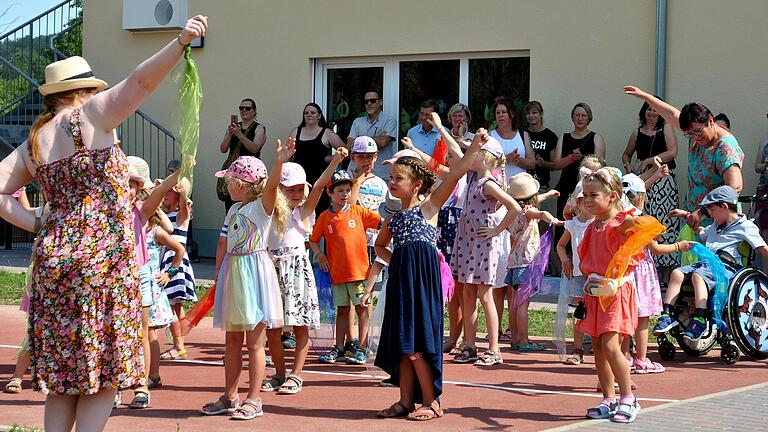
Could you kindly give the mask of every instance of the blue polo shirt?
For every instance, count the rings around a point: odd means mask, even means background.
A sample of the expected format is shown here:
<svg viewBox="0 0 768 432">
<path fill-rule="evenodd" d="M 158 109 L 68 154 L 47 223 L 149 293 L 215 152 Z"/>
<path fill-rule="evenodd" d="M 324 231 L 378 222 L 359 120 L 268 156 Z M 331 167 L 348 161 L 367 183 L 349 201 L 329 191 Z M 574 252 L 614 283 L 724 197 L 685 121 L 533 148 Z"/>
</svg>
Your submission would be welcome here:
<svg viewBox="0 0 768 432">
<path fill-rule="evenodd" d="M 419 124 L 408 130 L 407 135 L 411 140 L 414 146 L 423 152 L 432 155 L 434 151 L 437 142 L 440 138 L 440 134 L 436 128 L 432 128 L 429 132 L 425 132 L 422 125 Z"/>
</svg>

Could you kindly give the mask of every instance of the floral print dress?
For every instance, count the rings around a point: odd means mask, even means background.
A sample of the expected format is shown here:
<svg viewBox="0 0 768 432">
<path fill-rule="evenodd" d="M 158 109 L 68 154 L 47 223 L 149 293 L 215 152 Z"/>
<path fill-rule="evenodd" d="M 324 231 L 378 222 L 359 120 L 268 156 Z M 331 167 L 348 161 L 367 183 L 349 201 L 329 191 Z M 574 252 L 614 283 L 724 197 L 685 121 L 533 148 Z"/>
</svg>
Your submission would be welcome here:
<svg viewBox="0 0 768 432">
<path fill-rule="evenodd" d="M 74 109 L 70 115 L 70 129 L 75 145 L 75 154 L 46 164 L 37 164 L 35 178 L 41 185 L 50 207 L 50 215 L 40 232 L 33 248 L 29 319 L 29 343 L 33 385 L 36 390 L 57 395 L 90 395 L 104 389 L 125 389 L 143 383 L 143 360 L 140 330 L 141 318 L 141 303 L 139 282 L 134 250 L 133 220 L 128 190 L 129 186 L 128 165 L 126 157 L 117 145 L 104 149 L 88 150 L 83 143 L 80 131 L 80 112 Z"/>
</svg>

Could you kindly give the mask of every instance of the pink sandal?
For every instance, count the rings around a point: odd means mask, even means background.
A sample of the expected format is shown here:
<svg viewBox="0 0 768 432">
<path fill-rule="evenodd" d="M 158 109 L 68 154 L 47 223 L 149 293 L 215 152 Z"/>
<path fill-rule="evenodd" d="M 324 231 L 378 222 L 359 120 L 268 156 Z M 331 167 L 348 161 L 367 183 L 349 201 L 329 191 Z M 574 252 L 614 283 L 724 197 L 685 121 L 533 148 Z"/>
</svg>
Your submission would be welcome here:
<svg viewBox="0 0 768 432">
<path fill-rule="evenodd" d="M 635 359 L 634 364 L 634 373 L 639 374 L 644 374 L 661 373 L 665 372 L 665 367 L 659 363 L 651 361 L 652 360 L 645 358 L 647 359 Z"/>
</svg>

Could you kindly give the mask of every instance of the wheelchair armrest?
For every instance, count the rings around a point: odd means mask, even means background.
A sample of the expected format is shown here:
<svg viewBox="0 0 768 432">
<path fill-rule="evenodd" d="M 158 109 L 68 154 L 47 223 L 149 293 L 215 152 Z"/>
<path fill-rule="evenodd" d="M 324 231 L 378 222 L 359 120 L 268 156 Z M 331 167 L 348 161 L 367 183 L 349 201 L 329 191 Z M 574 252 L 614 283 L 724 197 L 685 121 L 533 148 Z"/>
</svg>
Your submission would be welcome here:
<svg viewBox="0 0 768 432">
<path fill-rule="evenodd" d="M 729 253 L 723 250 L 720 250 L 716 252 L 717 257 L 726 265 L 736 270 L 740 269 L 744 266 Z"/>
</svg>

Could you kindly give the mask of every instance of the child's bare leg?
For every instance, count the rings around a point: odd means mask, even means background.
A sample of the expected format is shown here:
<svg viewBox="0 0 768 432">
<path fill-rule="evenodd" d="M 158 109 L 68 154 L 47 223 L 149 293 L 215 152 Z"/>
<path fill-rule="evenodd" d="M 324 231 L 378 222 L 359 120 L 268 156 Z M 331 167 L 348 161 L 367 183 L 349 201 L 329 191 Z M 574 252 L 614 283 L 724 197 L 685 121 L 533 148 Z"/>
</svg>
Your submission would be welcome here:
<svg viewBox="0 0 768 432">
<path fill-rule="evenodd" d="M 247 396 L 248 399 L 256 400 L 259 396 L 260 388 L 265 376 L 266 357 L 264 349 L 265 337 L 265 324 L 261 322 L 254 330 L 245 332 L 246 344 L 249 360 L 249 390 Z M 279 333 L 278 335 L 278 343 L 279 341 Z"/>
<path fill-rule="evenodd" d="M 635 332 L 635 343 L 636 357 L 641 360 L 645 360 L 647 357 L 647 352 L 649 331 L 648 330 L 649 321 L 649 317 L 638 317 L 638 324 L 637 328 Z"/>
<path fill-rule="evenodd" d="M 679 269 L 675 269 L 671 274 L 667 289 L 665 295 L 664 299 L 664 303 L 674 305 L 676 302 L 680 292 L 682 284 L 684 280 L 684 275 Z"/>
<path fill-rule="evenodd" d="M 464 284 L 463 289 L 463 318 L 464 342 L 469 346 L 474 348 L 476 343 L 477 323 L 477 305 L 478 285 L 472 284 Z"/>
<path fill-rule="evenodd" d="M 628 364 L 624 355 L 621 351 L 620 342 L 620 335 L 615 332 L 612 332 L 601 335 L 601 342 L 602 352 L 606 360 L 610 365 L 610 369 L 615 379 L 619 385 L 621 395 L 623 396 L 632 394 L 630 377 Z M 607 383 L 609 387 L 613 388 L 613 383 Z M 602 389 L 605 393 L 605 388 Z"/>
<path fill-rule="evenodd" d="M 693 273 L 691 277 L 691 282 L 693 286 L 694 290 L 695 306 L 698 309 L 707 309 L 708 289 L 706 283 L 702 277 L 698 273 Z"/>
<path fill-rule="evenodd" d="M 502 333 L 502 326 L 503 312 L 504 302 L 506 295 L 506 287 L 502 287 L 500 288 L 492 288 L 492 293 L 494 302 L 496 309 L 496 313 L 499 318 L 499 322 L 498 326 L 499 330 L 499 333 Z M 511 303 L 509 306 L 511 307 Z"/>
<path fill-rule="evenodd" d="M 352 341 L 354 339 L 353 332 L 355 324 L 355 318 L 354 314 L 350 313 L 348 316 L 347 329 L 345 334 L 346 338 L 346 342 Z M 354 306 L 350 300 L 350 305 L 346 306 L 351 309 Z M 343 340 L 342 345 L 339 346 L 342 346 L 344 342 Z"/>
<path fill-rule="evenodd" d="M 25 350 L 17 359 L 14 371 L 12 378 L 22 379 L 26 373 L 29 367 L 30 363 L 30 358 L 29 351 Z"/>
<path fill-rule="evenodd" d="M 509 286 L 509 290 L 507 294 L 507 298 L 509 303 L 509 327 L 511 331 L 512 337 L 511 344 L 522 344 L 527 342 L 520 339 L 520 332 L 517 320 L 518 308 L 514 306 L 516 299 L 516 294 L 517 290 Z"/>
<path fill-rule="evenodd" d="M 178 319 L 171 324 L 170 328 L 173 339 L 174 348 L 179 352 L 185 352 L 184 337 L 181 330 L 181 322 L 186 316 L 182 303 L 180 302 L 175 302 L 172 306 L 174 313 Z"/>
<path fill-rule="evenodd" d="M 225 357 L 224 361 L 225 371 L 225 396 L 231 400 L 236 398 L 238 394 L 238 385 L 243 362 L 242 357 L 242 347 L 245 335 L 244 332 L 233 332 L 227 331 L 225 338 Z M 217 400 L 216 405 L 221 404 Z"/>
<path fill-rule="evenodd" d="M 594 354 L 595 365 L 602 393 L 605 398 L 615 398 L 614 377 L 610 364 L 606 356 L 602 342 L 602 335 L 600 336 L 592 336 L 592 342 Z"/>
<path fill-rule="evenodd" d="M 44 430 L 50 432 L 70 432 L 75 421 L 78 401 L 78 396 L 69 396 L 48 394 L 45 400 L 44 423 Z M 112 389 L 112 401 L 114 402 L 115 391 Z"/>
<path fill-rule="evenodd" d="M 410 407 L 414 405 L 415 401 L 414 402 L 416 379 L 416 375 L 413 363 L 409 358 L 408 355 L 402 355 L 399 367 L 400 379 L 399 378 L 400 398 L 399 403 L 404 407 Z"/>
<path fill-rule="evenodd" d="M 529 317 L 528 313 L 528 309 L 530 301 L 528 300 L 520 304 L 516 309 L 516 321 L 518 333 L 519 343 L 524 344 L 529 344 L 528 329 L 528 321 Z"/>
<path fill-rule="evenodd" d="M 356 305 L 355 308 L 358 319 L 358 323 L 359 345 L 362 349 L 367 347 L 368 332 L 369 316 L 369 308 L 361 305 Z"/>
<path fill-rule="evenodd" d="M 339 348 L 343 347 L 345 342 L 345 338 L 349 338 L 346 340 L 351 340 L 351 337 L 349 335 L 350 330 L 349 326 L 350 318 L 350 306 L 337 306 L 336 329 L 336 344 Z"/>
<path fill-rule="evenodd" d="M 274 367 L 277 375 L 286 376 L 286 363 L 281 338 L 282 332 L 282 328 L 267 329 L 266 332 L 267 343 Z"/>
<path fill-rule="evenodd" d="M 160 344 L 157 335 L 157 330 L 151 327 L 148 331 L 148 335 L 149 343 L 151 354 L 151 361 L 149 365 L 149 376 L 154 378 L 159 377 Z"/>
<path fill-rule="evenodd" d="M 479 285 L 478 292 L 481 303 L 485 311 L 489 343 L 489 350 L 498 353 L 499 351 L 498 338 L 499 320 L 494 302 L 493 295 L 491 291 L 490 285 Z"/>
<path fill-rule="evenodd" d="M 428 364 L 421 353 L 413 353 L 409 355 L 409 359 L 412 361 L 418 383 L 422 391 L 423 399 L 421 403 L 426 405 L 430 405 L 435 400 L 434 373 L 429 363 Z"/>
<path fill-rule="evenodd" d="M 457 342 L 461 334 L 463 322 L 462 321 L 463 316 L 462 309 L 462 305 L 463 301 L 462 297 L 463 289 L 462 290 L 463 284 L 455 283 L 455 289 L 454 294 L 450 301 L 448 306 L 449 320 L 449 336 L 452 341 Z"/>
<path fill-rule="evenodd" d="M 115 389 L 104 389 L 95 394 L 84 396 L 80 396 L 77 401 L 75 420 L 76 420 L 76 432 L 103 431 L 111 412 L 116 393 Z"/>
<path fill-rule="evenodd" d="M 294 334 L 296 338 L 296 345 L 294 357 L 294 364 L 291 373 L 299 376 L 303 370 L 308 354 L 309 348 L 309 328 L 306 326 L 293 326 Z"/>
<path fill-rule="evenodd" d="M 625 335 L 620 335 L 620 345 L 621 351 L 624 357 L 628 359 L 631 358 L 630 353 L 630 337 Z"/>
</svg>

